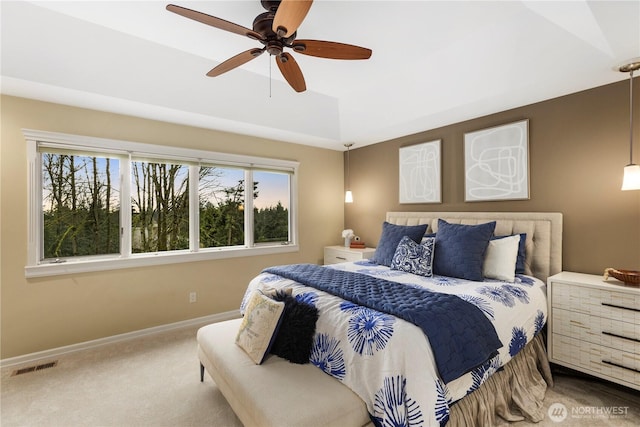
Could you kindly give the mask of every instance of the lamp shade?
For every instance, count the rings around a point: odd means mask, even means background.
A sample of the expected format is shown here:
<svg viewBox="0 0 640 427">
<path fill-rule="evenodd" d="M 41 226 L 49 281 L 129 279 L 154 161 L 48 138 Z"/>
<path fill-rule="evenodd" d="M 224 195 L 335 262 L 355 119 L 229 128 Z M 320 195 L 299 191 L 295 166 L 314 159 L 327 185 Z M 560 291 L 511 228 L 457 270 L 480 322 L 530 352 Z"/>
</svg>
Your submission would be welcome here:
<svg viewBox="0 0 640 427">
<path fill-rule="evenodd" d="M 345 203 L 353 203 L 353 196 L 351 191 L 349 190 L 347 190 L 345 194 Z"/>
<path fill-rule="evenodd" d="M 624 167 L 624 173 L 623 182 L 621 190 L 640 190 L 640 165 L 634 164 L 630 164 Z"/>
</svg>

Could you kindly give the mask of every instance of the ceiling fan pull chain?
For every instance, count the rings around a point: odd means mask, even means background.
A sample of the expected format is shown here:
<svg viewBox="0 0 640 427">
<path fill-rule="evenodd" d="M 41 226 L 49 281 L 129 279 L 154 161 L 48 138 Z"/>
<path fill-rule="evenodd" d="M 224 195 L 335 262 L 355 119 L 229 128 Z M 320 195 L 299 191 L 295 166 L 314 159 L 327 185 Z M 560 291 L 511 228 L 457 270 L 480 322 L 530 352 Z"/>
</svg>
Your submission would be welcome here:
<svg viewBox="0 0 640 427">
<path fill-rule="evenodd" d="M 271 98 L 272 94 L 272 77 L 271 73 L 272 67 L 271 55 L 269 55 L 269 94 L 269 98 Z"/>
</svg>

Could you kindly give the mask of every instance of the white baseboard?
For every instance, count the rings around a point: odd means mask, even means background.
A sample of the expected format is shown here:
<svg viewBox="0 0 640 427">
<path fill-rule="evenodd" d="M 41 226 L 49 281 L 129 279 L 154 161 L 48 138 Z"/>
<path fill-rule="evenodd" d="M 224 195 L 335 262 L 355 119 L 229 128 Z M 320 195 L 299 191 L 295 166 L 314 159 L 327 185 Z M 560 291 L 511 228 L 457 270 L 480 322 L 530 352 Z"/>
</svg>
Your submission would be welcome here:
<svg viewBox="0 0 640 427">
<path fill-rule="evenodd" d="M 133 339 L 181 328 L 194 327 L 228 320 L 240 317 L 239 309 L 229 312 L 221 313 L 154 327 L 98 339 L 52 349 L 0 360 L 0 368 L 8 367 L 30 363 L 41 359 L 58 357 L 64 354 L 80 351 L 100 346 Z"/>
</svg>

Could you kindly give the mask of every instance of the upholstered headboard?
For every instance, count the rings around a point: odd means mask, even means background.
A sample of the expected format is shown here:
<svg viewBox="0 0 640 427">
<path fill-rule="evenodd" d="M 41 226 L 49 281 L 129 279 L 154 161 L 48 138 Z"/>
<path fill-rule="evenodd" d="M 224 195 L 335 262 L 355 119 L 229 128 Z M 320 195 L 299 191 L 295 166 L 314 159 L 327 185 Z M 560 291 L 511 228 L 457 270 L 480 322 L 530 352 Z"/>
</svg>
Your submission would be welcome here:
<svg viewBox="0 0 640 427">
<path fill-rule="evenodd" d="M 438 218 L 443 219 L 450 223 L 468 224 L 470 225 L 496 221 L 495 235 L 507 235 L 523 233 L 527 233 L 525 273 L 536 277 L 546 282 L 548 277 L 562 271 L 562 213 L 521 212 L 387 212 L 386 221 L 393 224 L 402 225 L 408 225 L 429 224 L 428 232 L 437 232 Z"/>
</svg>

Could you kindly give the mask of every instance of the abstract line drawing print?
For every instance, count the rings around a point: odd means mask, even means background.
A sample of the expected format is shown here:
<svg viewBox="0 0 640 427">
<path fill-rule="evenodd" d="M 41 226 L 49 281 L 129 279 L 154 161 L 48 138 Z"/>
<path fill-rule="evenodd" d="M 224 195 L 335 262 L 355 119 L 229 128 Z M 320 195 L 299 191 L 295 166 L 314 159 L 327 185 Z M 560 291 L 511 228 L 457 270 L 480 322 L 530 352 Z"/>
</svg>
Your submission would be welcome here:
<svg viewBox="0 0 640 427">
<path fill-rule="evenodd" d="M 441 140 L 437 140 L 420 144 L 400 148 L 399 153 L 399 168 L 400 174 L 399 178 L 400 186 L 399 203 L 441 203 Z"/>
<path fill-rule="evenodd" d="M 528 120 L 465 134 L 465 201 L 510 200 L 529 199 L 528 174 Z"/>
</svg>

